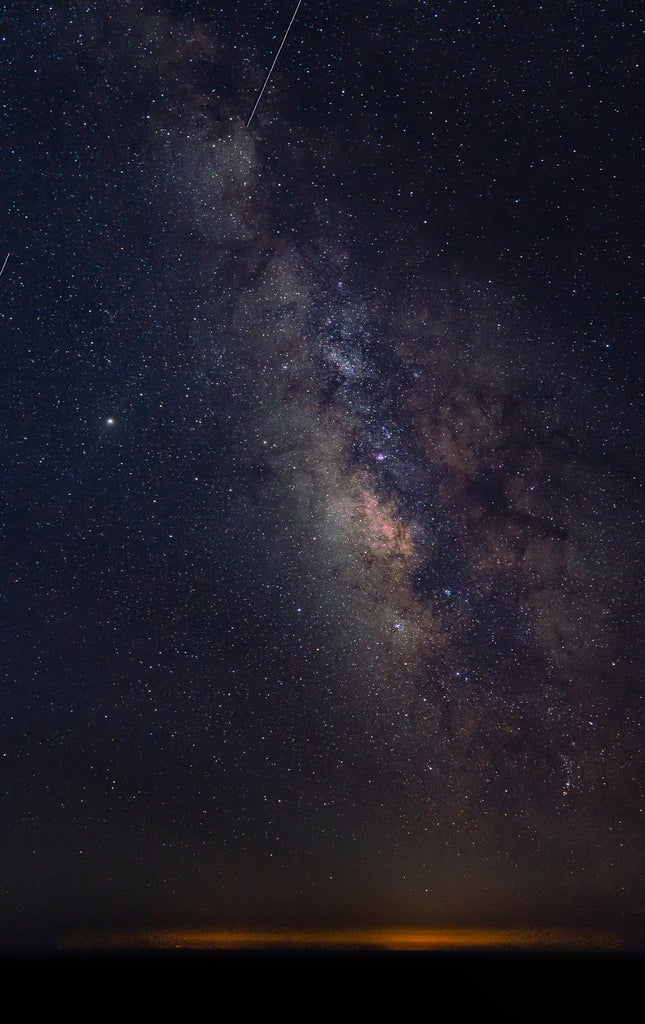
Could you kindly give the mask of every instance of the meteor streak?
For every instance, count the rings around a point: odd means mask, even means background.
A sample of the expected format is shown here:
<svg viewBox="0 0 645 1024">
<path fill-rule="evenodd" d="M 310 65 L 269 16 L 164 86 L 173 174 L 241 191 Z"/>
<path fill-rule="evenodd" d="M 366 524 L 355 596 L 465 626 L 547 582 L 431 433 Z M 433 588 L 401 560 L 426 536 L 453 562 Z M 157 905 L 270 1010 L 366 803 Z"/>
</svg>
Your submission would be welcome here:
<svg viewBox="0 0 645 1024">
<path fill-rule="evenodd" d="M 259 93 L 252 111 L 246 124 L 247 129 L 248 128 L 255 113 L 265 90 L 271 75 L 277 62 L 282 49 L 298 12 L 302 0 L 298 0 L 294 11 L 290 21 L 265 80 Z"/>
</svg>

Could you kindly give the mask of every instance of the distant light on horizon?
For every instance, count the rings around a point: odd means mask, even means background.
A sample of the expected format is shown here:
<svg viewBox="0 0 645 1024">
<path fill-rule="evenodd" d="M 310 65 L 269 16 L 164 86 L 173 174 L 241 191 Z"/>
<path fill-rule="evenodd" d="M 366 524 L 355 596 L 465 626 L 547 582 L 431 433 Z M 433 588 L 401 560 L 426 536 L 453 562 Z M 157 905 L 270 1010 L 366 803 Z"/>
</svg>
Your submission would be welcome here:
<svg viewBox="0 0 645 1024">
<path fill-rule="evenodd" d="M 143 951 L 179 949 L 189 951 L 308 951 L 323 950 L 411 952 L 499 950 L 504 951 L 539 951 L 618 950 L 624 945 L 617 933 L 564 927 L 522 928 L 372 928 L 303 930 L 297 929 L 169 929 L 77 935 L 68 938 L 61 943 L 63 950 L 102 950 Z"/>
</svg>

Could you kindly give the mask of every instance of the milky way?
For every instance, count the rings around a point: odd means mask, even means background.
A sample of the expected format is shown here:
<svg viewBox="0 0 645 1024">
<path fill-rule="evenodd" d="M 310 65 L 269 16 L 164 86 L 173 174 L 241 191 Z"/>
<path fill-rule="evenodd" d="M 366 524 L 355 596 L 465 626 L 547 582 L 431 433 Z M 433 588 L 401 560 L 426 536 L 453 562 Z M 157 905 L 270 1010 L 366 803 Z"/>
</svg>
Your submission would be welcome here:
<svg viewBox="0 0 645 1024">
<path fill-rule="evenodd" d="M 299 653 L 299 673 L 311 686 L 322 732 L 330 728 L 329 750 L 373 777 L 397 778 L 411 789 L 399 799 L 415 830 L 427 815 L 417 801 L 429 800 L 439 816 L 457 814 L 466 832 L 492 815 L 491 835 L 503 816 L 531 836 L 560 831 L 559 814 L 567 803 L 584 817 L 626 771 L 611 737 L 618 723 L 605 698 L 608 681 L 624 678 L 624 655 L 613 629 L 619 607 L 634 591 L 637 579 L 626 572 L 625 534 L 612 534 L 613 503 L 597 489 L 598 469 L 576 422 L 575 381 L 550 360 L 551 341 L 496 283 L 411 269 L 402 252 L 387 259 L 395 287 L 388 287 L 374 260 L 330 224 L 344 218 L 311 207 L 311 225 L 284 231 L 280 198 L 284 160 L 302 161 L 303 142 L 286 149 L 276 175 L 263 136 L 263 117 L 246 133 L 235 118 L 222 122 L 197 91 L 182 111 L 185 128 L 151 119 L 153 161 L 167 179 L 179 230 L 202 235 L 201 273 L 214 269 L 215 320 L 204 319 L 208 334 L 219 336 L 218 368 L 241 403 L 236 411 L 248 481 L 243 504 L 261 518 L 260 545 L 268 545 L 291 602 L 286 612 Z M 221 310 L 220 273 L 226 284 L 228 310 Z M 387 783 L 377 787 L 376 805 L 388 800 Z M 207 343 L 200 356 L 207 369 L 214 357 Z M 478 824 L 469 809 L 475 800 L 483 810 Z M 621 564 L 620 595 L 613 581 Z M 584 505 L 594 490 L 593 512 Z"/>
<path fill-rule="evenodd" d="M 72 336 L 79 352 L 63 375 L 79 425 L 61 432 L 81 462 L 57 456 L 48 499 L 23 499 L 35 549 L 15 564 L 39 566 L 40 532 L 53 537 L 51 578 L 28 633 L 49 637 L 15 656 L 24 677 L 45 679 L 37 707 L 60 707 L 54 727 L 36 726 L 30 743 L 67 752 L 54 803 L 37 820 L 55 821 L 58 804 L 75 849 L 107 841 L 116 858 L 109 884 L 126 921 L 152 912 L 167 921 L 338 919 L 435 920 L 582 918 L 596 905 L 619 913 L 638 876 L 639 748 L 636 672 L 639 648 L 638 471 L 626 448 L 631 401 L 605 370 L 614 336 L 589 312 L 601 354 L 591 368 L 588 337 L 561 296 L 575 294 L 581 274 L 565 269 L 548 292 L 557 245 L 519 221 L 530 186 L 505 174 L 493 108 L 480 111 L 481 89 L 529 103 L 523 63 L 515 92 L 499 85 L 493 57 L 476 56 L 464 100 L 425 96 L 432 61 L 460 83 L 447 46 L 436 50 L 444 14 L 417 53 L 426 14 L 396 43 L 406 7 L 369 16 L 362 28 L 339 12 L 340 56 L 327 60 L 315 13 L 302 12 L 255 116 L 246 122 L 273 43 L 264 8 L 239 25 L 231 13 L 125 4 L 93 17 L 87 100 L 94 193 L 64 220 L 65 256 L 85 287 L 87 311 L 51 330 L 62 352 Z M 424 96 L 422 117 L 405 122 L 406 89 Z M 96 853 L 85 879 L 91 907 L 104 856 Z M 492 124 L 495 158 L 475 131 L 477 116 Z M 535 179 L 544 172 L 528 128 L 525 144 Z M 57 499 L 62 527 L 40 521 Z M 18 270 L 13 236 L 4 285 Z M 80 711 L 89 724 L 86 734 L 65 723 Z M 499 229 L 493 228 L 497 192 L 505 198 Z M 16 847 L 34 845 L 29 823 Z M 24 783 L 31 804 L 37 772 Z M 46 459 L 35 445 L 29 467 Z M 504 27 L 491 15 L 491 38 Z"/>
<path fill-rule="evenodd" d="M 591 609 L 579 567 L 589 561 L 590 526 L 578 529 L 568 481 L 556 481 L 564 466 L 571 479 L 588 473 L 560 403 L 553 416 L 554 395 L 540 393 L 541 361 L 526 354 L 532 339 L 515 335 L 523 326 L 496 324 L 490 298 L 475 284 L 459 284 L 455 298 L 437 281 L 417 291 L 402 311 L 382 294 L 371 295 L 369 276 L 361 273 L 349 252 L 328 252 L 314 260 L 293 242 L 263 249 L 262 264 L 256 269 L 256 250 L 234 257 L 251 280 L 235 297 L 224 358 L 237 381 L 246 374 L 253 382 L 245 393 L 244 427 L 253 450 L 254 502 L 285 501 L 303 534 L 267 537 L 288 559 L 296 559 L 303 586 L 322 618 L 333 671 L 354 675 L 349 691 L 341 685 L 334 698 L 371 722 L 375 714 L 396 736 L 405 728 L 411 763 L 469 772 L 474 789 L 515 789 L 525 812 L 526 791 L 544 785 L 555 803 L 583 772 L 588 785 L 603 769 L 585 764 L 588 739 L 599 679 L 575 678 L 591 634 L 603 632 L 606 608 Z M 180 138 L 181 191 L 200 196 L 204 177 L 223 183 L 207 193 L 214 214 L 202 214 L 206 238 L 248 237 L 255 207 L 243 190 L 264 173 L 251 141 L 235 127 L 221 138 L 210 124 L 204 134 Z M 200 168 L 198 182 L 185 175 L 189 160 Z M 617 652 L 609 650 L 599 672 L 607 672 Z M 535 757 L 536 735 L 543 736 L 541 764 Z M 196 225 L 191 205 L 186 223 Z M 527 404 L 526 390 L 538 389 Z M 609 563 L 621 555 L 607 552 Z"/>
</svg>

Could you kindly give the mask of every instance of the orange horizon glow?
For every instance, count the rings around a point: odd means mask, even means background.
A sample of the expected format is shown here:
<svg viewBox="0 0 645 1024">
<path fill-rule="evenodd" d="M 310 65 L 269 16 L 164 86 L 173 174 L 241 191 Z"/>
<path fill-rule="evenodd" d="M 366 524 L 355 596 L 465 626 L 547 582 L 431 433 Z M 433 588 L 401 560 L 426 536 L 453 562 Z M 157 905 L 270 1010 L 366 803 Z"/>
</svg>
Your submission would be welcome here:
<svg viewBox="0 0 645 1024">
<path fill-rule="evenodd" d="M 552 927 L 548 928 L 438 928 L 434 929 L 374 928 L 304 930 L 292 929 L 171 929 L 80 935 L 65 940 L 62 945 L 67 949 L 144 951 L 177 949 L 225 951 L 292 950 L 367 950 L 395 952 L 426 951 L 467 951 L 471 950 L 534 951 L 618 950 L 623 946 L 617 933 Z"/>
</svg>

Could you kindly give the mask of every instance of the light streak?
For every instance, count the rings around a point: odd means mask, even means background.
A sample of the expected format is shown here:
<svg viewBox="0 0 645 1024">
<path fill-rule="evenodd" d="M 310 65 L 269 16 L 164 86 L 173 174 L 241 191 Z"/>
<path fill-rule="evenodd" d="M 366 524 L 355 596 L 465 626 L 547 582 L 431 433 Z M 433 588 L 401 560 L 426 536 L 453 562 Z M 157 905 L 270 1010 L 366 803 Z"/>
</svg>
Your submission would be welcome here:
<svg viewBox="0 0 645 1024">
<path fill-rule="evenodd" d="M 246 123 L 246 127 L 248 128 L 254 116 L 263 94 L 279 57 L 281 51 L 298 12 L 302 0 L 298 0 L 297 4 L 283 38 L 277 51 L 275 57 L 259 93 L 252 111 Z"/>
</svg>

